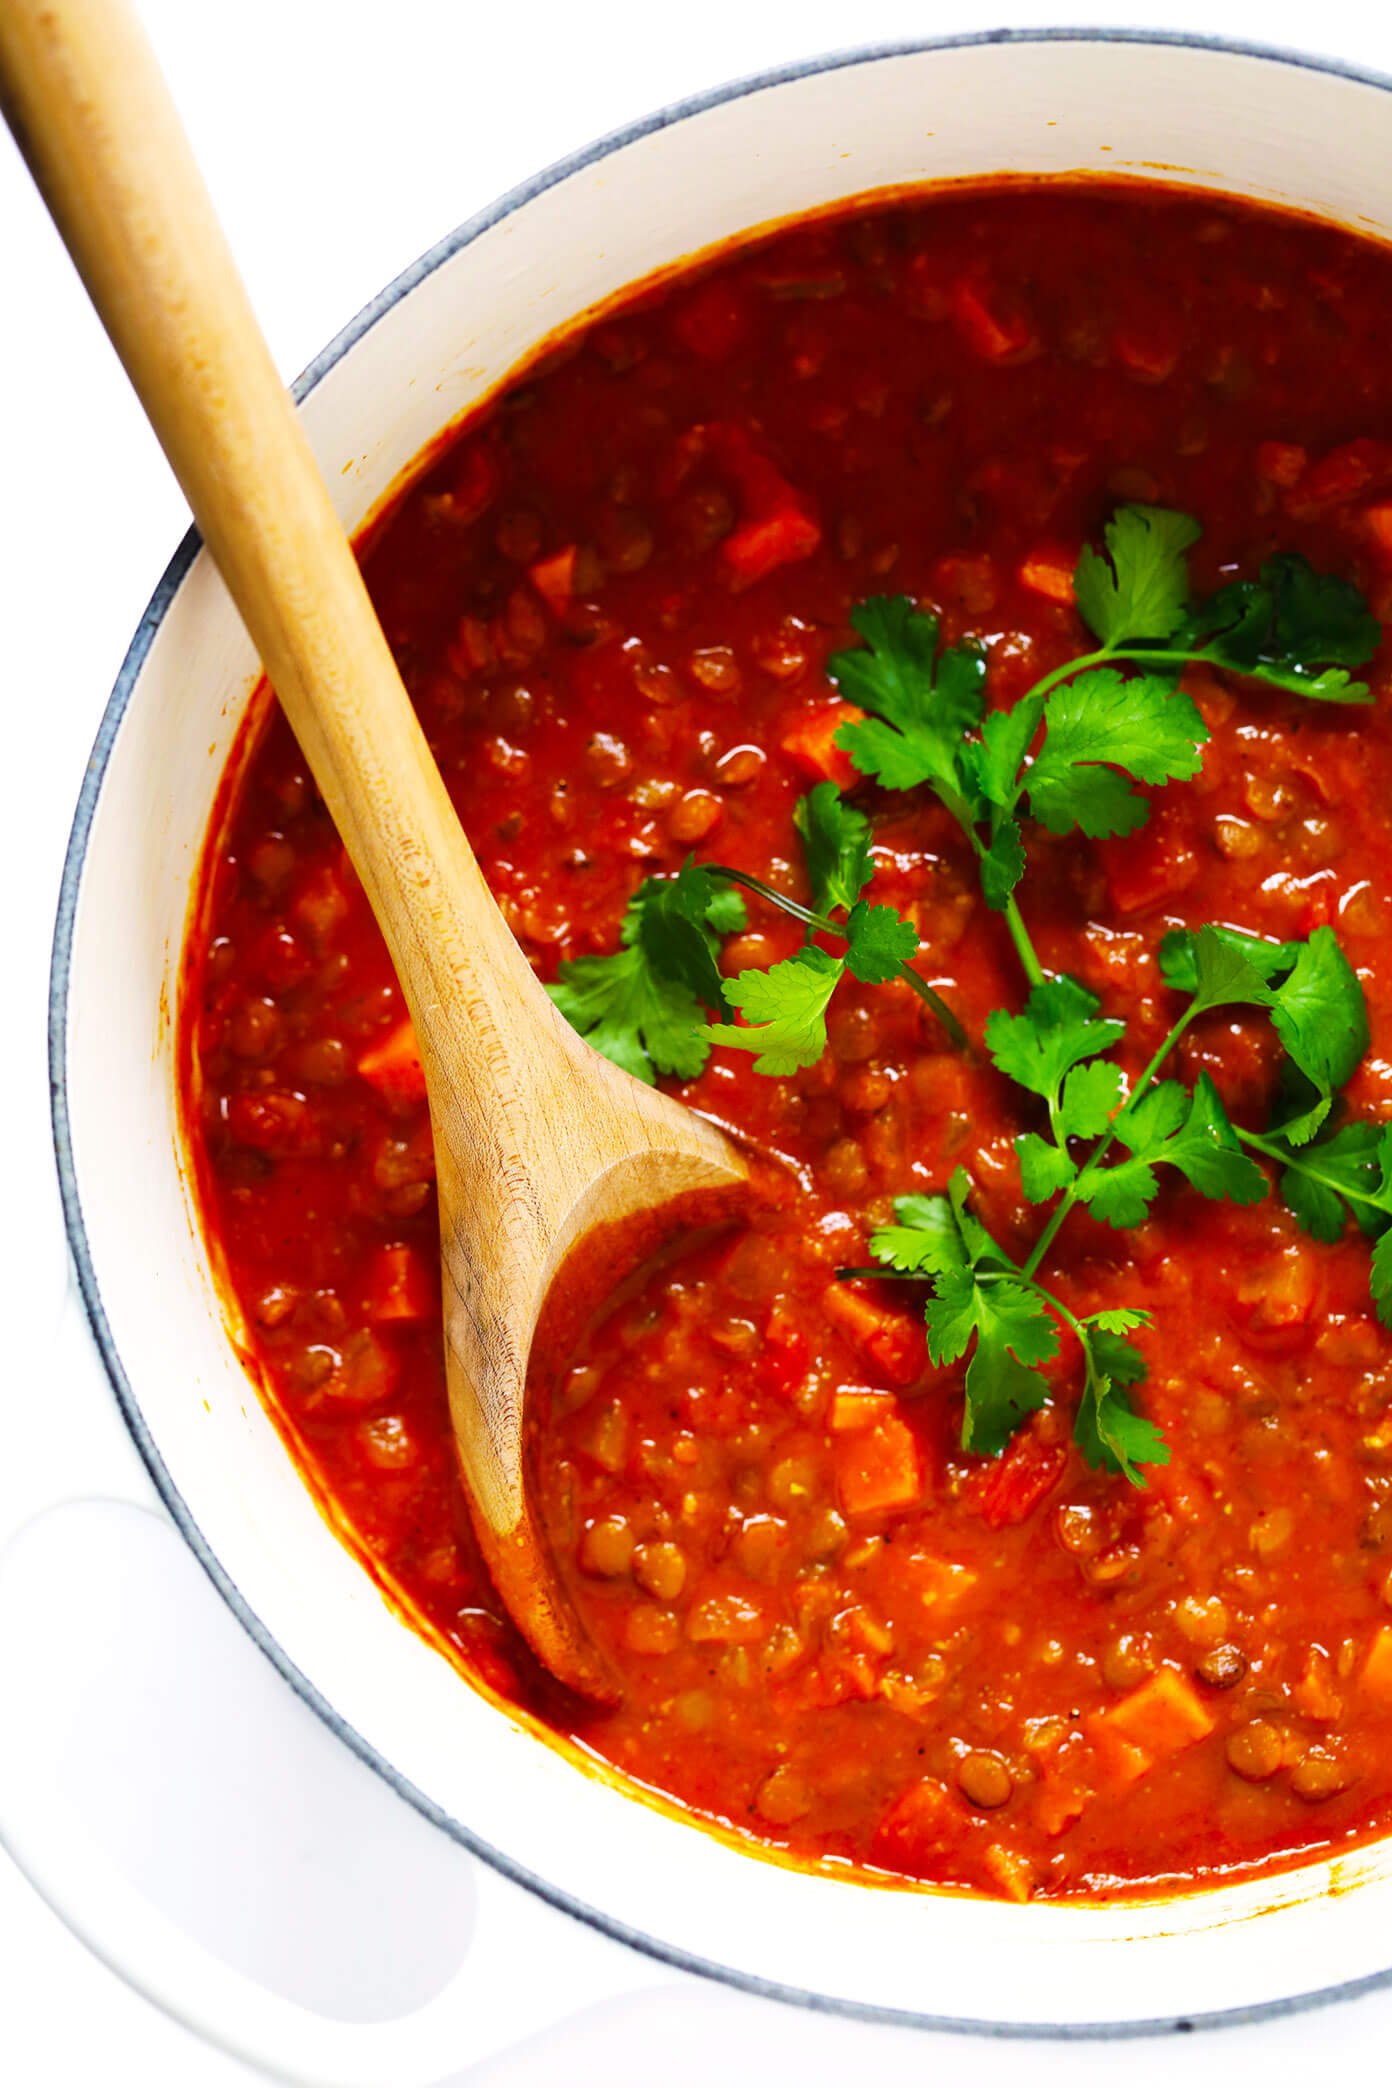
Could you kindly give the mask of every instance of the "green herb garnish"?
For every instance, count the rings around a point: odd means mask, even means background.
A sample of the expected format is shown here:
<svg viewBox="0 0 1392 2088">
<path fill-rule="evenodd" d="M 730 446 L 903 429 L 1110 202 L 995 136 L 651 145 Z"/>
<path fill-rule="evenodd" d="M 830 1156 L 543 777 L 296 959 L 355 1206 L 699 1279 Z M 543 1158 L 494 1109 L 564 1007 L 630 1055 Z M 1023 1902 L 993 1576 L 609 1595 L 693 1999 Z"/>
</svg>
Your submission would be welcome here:
<svg viewBox="0 0 1392 2088">
<path fill-rule="evenodd" d="M 1132 1400 L 1147 1365 L 1131 1335 L 1149 1325 L 1146 1312 L 1125 1304 L 1080 1318 L 1040 1283 L 1039 1270 L 1073 1208 L 1121 1230 L 1144 1222 L 1167 1168 L 1202 1195 L 1250 1205 L 1268 1194 L 1267 1161 L 1296 1220 L 1319 1240 L 1335 1240 L 1353 1222 L 1374 1242 L 1370 1286 L 1378 1317 L 1392 1327 L 1392 1127 L 1331 1121 L 1339 1093 L 1369 1046 L 1364 994 L 1331 928 L 1275 943 L 1218 924 L 1172 932 L 1159 947 L 1162 980 L 1187 1001 L 1136 1081 L 1113 1055 L 1127 1028 L 1075 979 L 1046 975 L 1015 897 L 1026 869 L 1026 821 L 1053 833 L 1124 838 L 1148 820 L 1148 790 L 1198 773 L 1209 731 L 1179 677 L 1196 662 L 1321 701 L 1368 703 L 1371 691 L 1349 672 L 1373 656 L 1381 631 L 1356 588 L 1287 553 L 1196 603 L 1187 565 L 1200 526 L 1182 513 L 1137 506 L 1120 509 L 1076 568 L 1076 605 L 1099 645 L 1048 673 L 1009 710 L 987 710 L 987 659 L 972 642 L 941 648 L 938 621 L 906 597 L 862 601 L 850 619 L 863 643 L 828 660 L 830 680 L 865 716 L 841 726 L 836 739 L 862 775 L 886 791 L 930 790 L 970 839 L 988 904 L 1003 914 L 1029 988 L 1023 1011 L 996 1010 L 985 1023 L 985 1048 L 998 1070 L 1034 1098 L 1041 1124 L 1014 1141 L 1026 1200 L 1049 1211 L 1028 1253 L 1012 1259 L 975 1215 L 971 1177 L 958 1168 L 944 1194 L 899 1197 L 895 1224 L 874 1232 L 871 1274 L 928 1282 L 929 1351 L 938 1365 L 967 1359 L 962 1440 L 966 1450 L 994 1456 L 1048 1395 L 1063 1323 L 1082 1346 L 1083 1382 L 1074 1435 L 1086 1458 L 1143 1485 L 1143 1468 L 1168 1460 L 1165 1441 Z M 590 1041 L 641 1076 L 699 1073 L 712 1044 L 753 1053 L 756 1072 L 784 1075 L 816 1063 L 827 1045 L 827 1010 L 842 978 L 906 981 L 964 1048 L 962 1024 L 913 967 L 917 930 L 891 907 L 874 903 L 871 820 L 828 781 L 800 800 L 793 818 L 804 847 L 811 907 L 730 866 L 689 864 L 673 879 L 648 879 L 631 901 L 616 954 L 563 965 L 552 997 Z M 1230 1005 L 1264 1010 L 1287 1053 L 1279 1105 L 1265 1131 L 1233 1125 L 1207 1074 L 1188 1087 L 1163 1070 L 1192 1022 Z M 735 885 L 793 916 L 805 930 L 802 948 L 767 969 L 721 978 L 718 938 L 745 924 Z"/>
</svg>

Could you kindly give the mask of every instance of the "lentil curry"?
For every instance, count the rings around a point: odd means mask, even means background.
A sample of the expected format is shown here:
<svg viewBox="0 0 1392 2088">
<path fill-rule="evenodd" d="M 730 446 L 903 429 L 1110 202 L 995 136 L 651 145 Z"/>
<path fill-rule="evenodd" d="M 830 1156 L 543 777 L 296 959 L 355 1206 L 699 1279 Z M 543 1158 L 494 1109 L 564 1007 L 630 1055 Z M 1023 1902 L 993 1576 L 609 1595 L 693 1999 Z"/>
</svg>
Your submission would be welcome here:
<svg viewBox="0 0 1392 2088">
<path fill-rule="evenodd" d="M 1380 1126 L 1392 1113 L 1392 969 L 1389 941 L 1392 674 L 1367 624 L 1392 612 L 1392 257 L 1338 229 L 1170 189 L 1056 183 L 943 191 L 788 228 L 630 296 L 516 378 L 421 470 L 364 552 L 372 594 L 465 828 L 521 947 L 592 1041 L 734 1129 L 762 1156 L 767 1193 L 747 1228 L 694 1242 L 622 1298 L 537 1403 L 532 1450 L 549 1529 L 585 1622 L 625 1679 L 621 1707 L 592 1713 L 539 1678 L 481 1572 L 457 1478 L 443 1378 L 431 1135 L 409 1025 L 374 921 L 286 726 L 271 712 L 210 840 L 186 1006 L 187 1112 L 204 1207 L 287 1441 L 384 1583 L 470 1673 L 696 1814 L 797 1857 L 1022 1899 L 1094 1897 L 1218 1882 L 1349 1846 L 1392 1824 L 1392 1353 L 1370 1289 L 1370 1248 L 1389 1220 Z M 1042 754 L 1004 793 L 960 753 L 1001 710 L 1121 637 L 1151 642 L 1112 683 L 1172 750 L 1150 764 L 1088 737 L 1103 806 L 1047 800 Z M 1338 588 L 1313 648 L 1269 618 L 1265 679 L 1211 604 L 1286 560 Z M 686 928 L 726 981 L 775 981 L 701 1006 L 701 956 L 663 973 L 643 902 L 693 855 L 753 880 L 687 878 Z M 788 1014 L 774 987 L 835 975 L 806 1034 L 763 1072 L 731 1034 Z M 1329 1009 L 1302 1028 L 1289 994 L 1323 952 L 1354 1046 L 1328 1067 Z M 1176 600 L 1123 629 L 1129 529 Z M 1220 1179 L 1183 1159 L 1183 1131 L 1124 1114 L 1157 1076 Z M 1179 998 L 1225 949 L 1246 968 L 1247 996 Z M 933 675 L 958 710 L 948 750 L 922 736 Z M 1371 654 L 1360 704 L 1311 680 Z M 1071 1208 L 1037 1280 L 1030 1245 L 1060 1194 Z M 867 878 L 889 942 L 856 961 Z M 1116 1136 L 1128 1198 L 1083 1156 Z M 923 704 L 894 709 L 912 655 Z"/>
</svg>

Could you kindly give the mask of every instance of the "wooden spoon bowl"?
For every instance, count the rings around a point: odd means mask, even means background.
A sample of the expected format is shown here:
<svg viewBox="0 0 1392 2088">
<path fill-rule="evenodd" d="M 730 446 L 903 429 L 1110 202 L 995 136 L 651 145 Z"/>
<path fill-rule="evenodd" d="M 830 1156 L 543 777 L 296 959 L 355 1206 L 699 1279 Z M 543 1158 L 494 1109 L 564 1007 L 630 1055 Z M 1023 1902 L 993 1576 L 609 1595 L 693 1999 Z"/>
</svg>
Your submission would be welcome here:
<svg viewBox="0 0 1392 2088">
<path fill-rule="evenodd" d="M 0 12 L 0 102 L 262 659 L 382 928 L 414 1025 L 426 1077 L 438 1172 L 448 1390 L 461 1470 L 481 1548 L 502 1599 L 539 1658 L 564 1683 L 596 1699 L 613 1697 L 617 1684 L 578 1623 L 529 1497 L 523 1427 L 528 1363 L 538 1322 L 564 1265 L 590 1297 L 679 1227 L 728 1213 L 748 1185 L 744 1160 L 716 1129 L 603 1060 L 567 1028 L 513 940 L 460 828 L 323 481 L 264 341 L 159 72 L 139 28 L 120 0 L 5 0 Z"/>
</svg>

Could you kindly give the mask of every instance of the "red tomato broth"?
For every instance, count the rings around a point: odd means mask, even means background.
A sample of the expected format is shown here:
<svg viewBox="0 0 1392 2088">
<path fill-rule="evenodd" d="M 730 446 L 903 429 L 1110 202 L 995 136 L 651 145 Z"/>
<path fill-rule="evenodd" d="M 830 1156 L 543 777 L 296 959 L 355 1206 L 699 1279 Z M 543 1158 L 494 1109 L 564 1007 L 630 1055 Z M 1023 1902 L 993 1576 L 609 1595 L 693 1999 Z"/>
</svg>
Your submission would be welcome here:
<svg viewBox="0 0 1392 2088">
<path fill-rule="evenodd" d="M 369 910 L 286 727 L 273 718 L 211 850 L 189 1018 L 189 1113 L 205 1213 L 296 1456 L 383 1579 L 463 1665 L 650 1788 L 793 1855 L 1017 1896 L 1090 1897 L 1253 1873 L 1368 1839 L 1392 1820 L 1392 1387 L 1361 1240 L 1318 1245 L 1274 1201 L 1243 1211 L 1166 1189 L 1143 1227 L 1116 1234 L 1075 1213 L 1050 1258 L 1050 1283 L 1075 1311 L 1138 1302 L 1155 1314 L 1143 1400 L 1174 1450 L 1145 1492 L 1084 1466 L 1070 1439 L 1077 1352 L 1054 1367 L 1058 1398 L 994 1464 L 960 1452 L 960 1371 L 931 1369 L 911 1288 L 834 1283 L 899 1192 L 939 1188 L 962 1161 L 1007 1246 L 1033 1237 L 1011 1143 L 1031 1122 L 1009 1082 L 961 1056 L 902 986 L 839 990 L 827 1059 L 805 1075 L 770 1081 L 727 1052 L 676 1091 L 799 1169 L 752 1228 L 666 1264 L 595 1329 L 534 1431 L 545 1512 L 585 1619 L 627 1678 L 622 1709 L 592 1716 L 539 1680 L 479 1568 L 454 1467 L 438 1332 L 438 1237 L 429 1131 L 398 990 Z M 1343 232 L 1206 196 L 1053 184 L 944 194 L 783 231 L 582 325 L 436 457 L 372 537 L 365 568 L 389 637 L 482 867 L 537 971 L 612 947 L 633 886 L 696 850 L 802 890 L 792 806 L 836 762 L 834 694 L 821 669 L 862 596 L 907 591 L 987 647 L 995 703 L 1087 646 L 1066 576 L 1118 500 L 1154 500 L 1202 518 L 1195 579 L 1207 588 L 1285 548 L 1357 579 L 1392 616 L 1392 543 L 1380 523 L 1392 462 L 1379 352 L 1392 311 L 1392 256 Z M 1130 1024 L 1123 1057 L 1134 1074 L 1172 1019 L 1154 955 L 1165 927 L 1213 918 L 1279 937 L 1333 921 L 1366 989 L 1374 1045 L 1348 1092 L 1361 1112 L 1392 1111 L 1386 933 L 1391 762 L 1384 655 L 1371 711 L 1331 709 L 1200 672 L 1185 680 L 1214 732 L 1199 778 L 1157 794 L 1151 825 L 1120 844 L 1031 835 L 1023 907 L 1046 966 L 1072 971 Z M 917 798 L 879 807 L 875 893 L 916 920 L 930 976 L 978 1036 L 988 1011 L 1023 1000 L 1019 967 L 948 816 Z M 1178 1057 L 1259 1121 L 1276 1069 L 1264 1021 L 1225 1014 L 1195 1026 Z M 758 906 L 726 969 L 792 952 L 798 931 Z"/>
</svg>

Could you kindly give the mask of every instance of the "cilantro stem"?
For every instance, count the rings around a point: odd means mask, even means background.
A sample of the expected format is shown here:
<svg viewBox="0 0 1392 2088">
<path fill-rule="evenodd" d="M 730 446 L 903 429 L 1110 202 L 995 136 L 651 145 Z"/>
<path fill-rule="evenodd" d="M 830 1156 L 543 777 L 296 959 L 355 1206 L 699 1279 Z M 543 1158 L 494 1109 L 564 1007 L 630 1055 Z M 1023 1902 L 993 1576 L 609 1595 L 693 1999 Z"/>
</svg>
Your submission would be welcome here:
<svg viewBox="0 0 1392 2088">
<path fill-rule="evenodd" d="M 1095 1175 L 1101 1161 L 1115 1141 L 1119 1129 L 1134 1113 L 1140 1101 L 1151 1086 L 1164 1062 L 1199 1012 L 1197 999 L 1184 1012 L 1164 1038 L 1105 1135 L 1096 1146 L 1075 1179 L 1066 1189 L 1020 1271 L 1025 1281 L 1033 1281 L 1035 1273 L 1070 1212 L 1079 1200 L 1082 1187 Z"/>
<path fill-rule="evenodd" d="M 1363 1204 L 1385 1217 L 1386 1205 L 1377 1196 L 1353 1187 L 1342 1178 L 1330 1176 L 1309 1161 L 1302 1152 L 1285 1150 L 1266 1137 L 1233 1125 L 1234 1130 L 1239 1140 L 1283 1168 L 1293 1169 L 1333 1192 L 1342 1199 Z"/>
<path fill-rule="evenodd" d="M 1013 894 L 1008 900 L 1003 911 L 1003 918 L 1031 989 L 1043 983 L 1046 976 Z"/>
<path fill-rule="evenodd" d="M 747 889 L 812 930 L 848 940 L 847 927 L 805 907 L 756 876 L 722 864 L 707 864 L 702 866 L 713 875 Z M 899 964 L 899 975 L 932 1011 L 957 1047 L 967 1053 L 974 1052 L 969 1037 L 959 1017 L 928 982 L 907 961 Z"/>
</svg>

